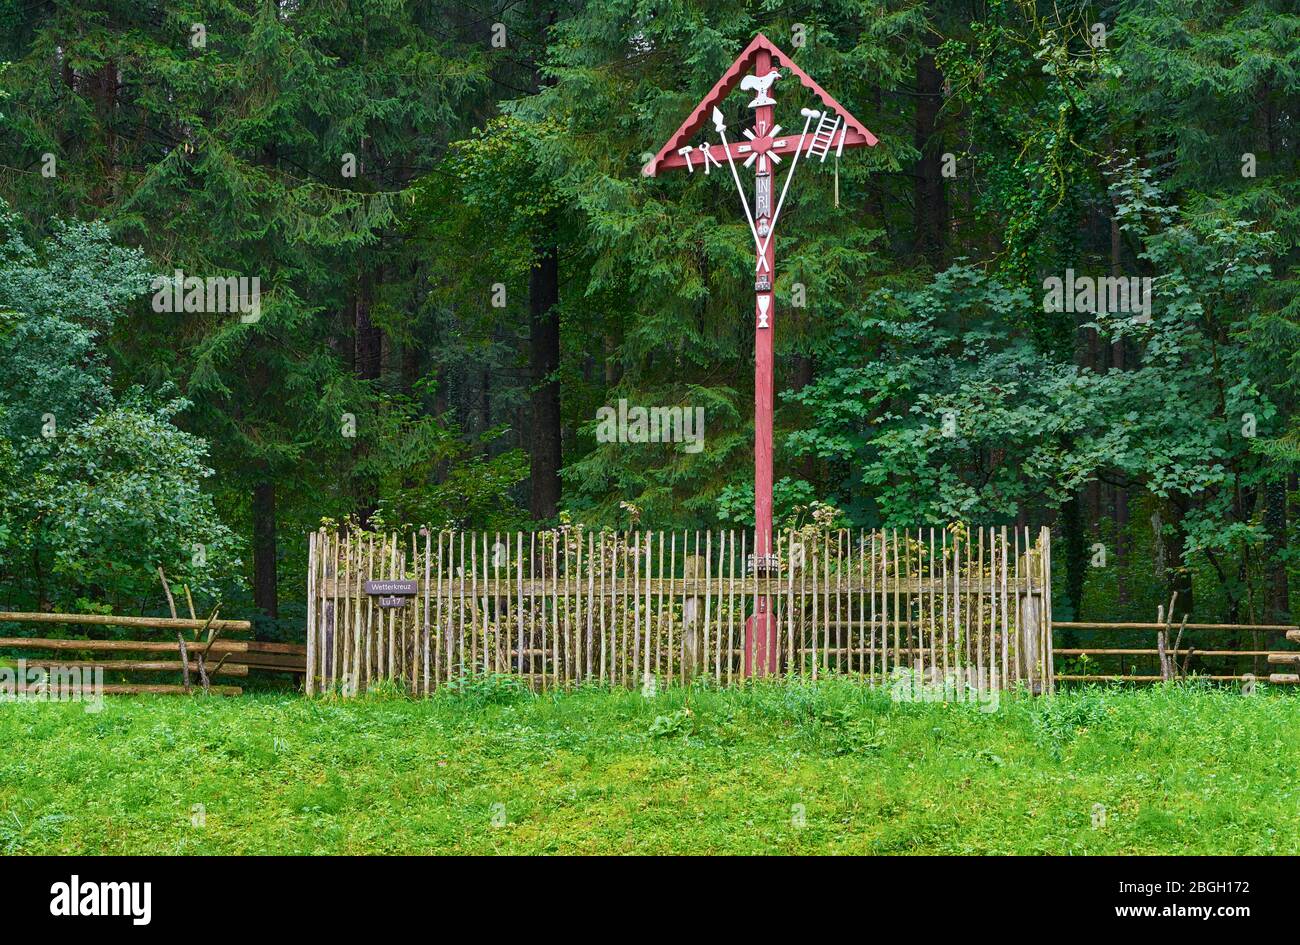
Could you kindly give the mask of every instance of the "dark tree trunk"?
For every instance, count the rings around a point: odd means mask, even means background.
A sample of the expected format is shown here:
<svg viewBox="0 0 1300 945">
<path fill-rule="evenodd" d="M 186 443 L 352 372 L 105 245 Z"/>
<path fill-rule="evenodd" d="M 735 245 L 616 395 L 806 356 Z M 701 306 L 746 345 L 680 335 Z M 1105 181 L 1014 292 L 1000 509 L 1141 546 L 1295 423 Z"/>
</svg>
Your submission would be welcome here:
<svg viewBox="0 0 1300 945">
<path fill-rule="evenodd" d="M 275 484 L 268 480 L 254 486 L 252 500 L 253 534 L 253 593 L 255 606 L 272 619 L 278 618 L 277 548 L 276 499 Z"/>
<path fill-rule="evenodd" d="M 401 354 L 401 380 L 403 392 L 409 396 L 414 396 L 416 383 L 420 378 L 420 370 L 421 360 L 419 347 L 414 340 L 408 340 L 403 343 Z"/>
<path fill-rule="evenodd" d="M 531 497 L 530 512 L 535 520 L 550 519 L 557 514 L 560 498 L 561 428 L 560 388 L 556 373 L 560 362 L 559 279 L 557 249 L 552 245 L 543 249 L 540 259 L 530 274 L 529 286 L 531 393 L 532 412 L 530 462 Z"/>
<path fill-rule="evenodd" d="M 1105 369 L 1106 354 L 1100 333 L 1096 328 L 1084 327 L 1084 323 L 1090 320 L 1091 316 L 1085 315 L 1079 317 L 1079 328 L 1076 336 L 1077 362 L 1084 368 L 1095 373 L 1102 373 Z M 1090 534 L 1101 518 L 1102 500 L 1102 484 L 1097 480 L 1091 480 L 1084 486 L 1083 507 L 1080 514 L 1080 532 Z"/>
<path fill-rule="evenodd" d="M 917 252 L 927 258 L 935 269 L 943 268 L 948 213 L 941 169 L 943 148 L 938 129 L 938 117 L 942 102 L 943 78 L 931 53 L 927 52 L 917 61 L 917 101 L 914 132 L 914 143 L 920 154 L 916 169 L 914 189 L 914 225 Z"/>
<path fill-rule="evenodd" d="M 815 371 L 813 358 L 798 353 L 794 358 L 794 369 L 791 381 L 791 390 L 796 392 L 804 388 L 814 380 Z M 799 474 L 806 481 L 816 484 L 817 466 L 816 454 L 808 453 L 799 458 Z"/>
<path fill-rule="evenodd" d="M 432 330 L 425 344 L 425 349 L 428 353 L 428 362 L 434 374 L 434 387 L 432 393 L 432 416 L 441 417 L 449 410 L 448 386 L 450 381 L 445 358 L 440 355 L 444 340 L 444 329 L 442 323 L 444 317 L 454 324 L 456 316 L 454 309 L 445 315 L 434 313 L 431 324 Z M 439 483 L 445 481 L 446 464 L 443 460 L 435 463 L 434 472 L 435 481 Z"/>
<path fill-rule="evenodd" d="M 1075 619 L 1079 619 L 1086 572 L 1089 565 L 1088 544 L 1088 530 L 1084 514 L 1088 493 L 1084 490 L 1077 494 L 1061 508 L 1060 521 L 1064 541 L 1067 573 L 1066 594 Z"/>
<path fill-rule="evenodd" d="M 1264 549 L 1264 564 L 1266 571 L 1265 613 L 1264 623 L 1290 624 L 1289 587 L 1286 563 L 1282 554 L 1285 548 L 1287 532 L 1287 497 L 1286 480 L 1282 475 L 1268 480 L 1264 488 L 1264 506 L 1263 523 L 1269 537 Z"/>
<path fill-rule="evenodd" d="M 884 175 L 874 174 L 869 177 L 866 195 L 866 210 L 871 221 L 885 230 L 885 246 L 887 250 L 891 247 L 885 205 L 885 194 Z M 880 87 L 875 85 L 871 90 L 869 99 L 871 103 L 870 114 L 877 115 L 882 114 L 882 99 Z"/>
<path fill-rule="evenodd" d="M 106 63 L 98 70 L 89 74 L 87 80 L 88 92 L 95 105 L 96 117 L 101 127 L 104 152 L 103 167 L 105 172 L 100 185 L 95 188 L 91 198 L 97 206 L 105 206 L 114 195 L 115 183 L 117 176 L 117 142 L 114 126 L 118 87 L 117 66 L 111 61 Z"/>
<path fill-rule="evenodd" d="M 358 282 L 353 308 L 354 344 L 353 369 L 357 377 L 366 381 L 377 381 L 381 375 L 383 355 L 383 335 L 381 329 L 371 321 L 371 307 L 373 288 L 371 275 L 367 272 L 362 274 Z M 357 513 L 360 524 L 364 527 L 375 513 L 378 499 L 371 484 L 361 483 L 357 503 Z"/>
<path fill-rule="evenodd" d="M 603 375 L 606 388 L 613 388 L 619 381 L 621 374 L 617 357 L 618 340 L 612 332 L 607 332 L 604 337 L 604 356 Z"/>
<path fill-rule="evenodd" d="M 1129 499 L 1127 490 L 1121 486 L 1115 486 L 1114 491 L 1114 566 L 1116 570 L 1117 588 L 1117 602 L 1121 605 L 1126 605 L 1130 599 L 1128 580 L 1128 532 L 1130 520 Z"/>
<path fill-rule="evenodd" d="M 1113 494 L 1115 534 L 1114 563 L 1117 580 L 1117 602 L 1121 605 L 1126 605 L 1130 598 L 1127 576 L 1128 560 L 1128 549 L 1129 499 L 1127 491 L 1123 486 L 1115 486 Z M 1122 235 L 1117 217 L 1112 216 L 1110 223 L 1110 239 L 1111 273 L 1115 276 L 1122 276 Z M 1111 367 L 1120 371 L 1126 370 L 1126 352 L 1123 338 L 1111 342 Z"/>
<path fill-rule="evenodd" d="M 422 401 L 415 398 L 416 384 L 420 377 L 421 356 L 419 346 L 413 338 L 408 338 L 401 344 L 399 365 L 402 391 L 408 396 L 413 398 L 421 414 L 425 414 Z M 402 484 L 404 489 L 413 489 L 420 485 L 418 467 L 413 466 L 404 474 Z"/>
<path fill-rule="evenodd" d="M 1166 541 L 1167 581 L 1167 594 L 1178 593 L 1178 599 L 1176 607 L 1178 614 L 1190 613 L 1194 608 L 1193 587 L 1193 574 L 1185 555 L 1186 535 L 1183 525 L 1183 510 L 1171 502 L 1168 507 L 1170 515 L 1170 523 L 1173 527 L 1172 534 Z"/>
<path fill-rule="evenodd" d="M 557 375 L 561 353 L 559 308 L 558 220 L 553 215 L 544 220 L 534 246 L 539 255 L 529 277 L 529 318 L 530 324 L 529 357 L 532 388 L 530 393 L 531 421 L 529 436 L 530 470 L 530 512 L 534 520 L 551 519 L 557 514 L 561 496 L 562 430 L 560 388 Z M 557 20 L 559 11 L 546 5 L 529 4 L 529 12 L 541 28 L 539 32 L 543 36 Z M 531 91 L 539 91 L 548 80 L 543 78 L 537 49 L 527 57 Z"/>
<path fill-rule="evenodd" d="M 370 279 L 363 277 L 358 288 L 358 292 L 354 305 L 354 369 L 358 377 L 364 380 L 377 380 L 380 376 L 383 341 L 381 329 L 371 321 Z"/>
</svg>

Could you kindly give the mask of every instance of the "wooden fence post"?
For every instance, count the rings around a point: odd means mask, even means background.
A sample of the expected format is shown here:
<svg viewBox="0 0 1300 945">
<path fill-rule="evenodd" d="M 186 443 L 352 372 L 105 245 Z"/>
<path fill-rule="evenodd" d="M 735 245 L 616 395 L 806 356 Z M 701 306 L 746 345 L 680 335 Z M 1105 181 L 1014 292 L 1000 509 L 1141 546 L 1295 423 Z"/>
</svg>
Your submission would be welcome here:
<svg viewBox="0 0 1300 945">
<path fill-rule="evenodd" d="M 1032 694 L 1041 694 L 1043 690 L 1041 663 L 1041 654 L 1039 645 L 1042 626 L 1041 598 L 1033 588 L 1023 588 L 1019 590 L 1020 596 L 1020 613 L 1021 621 L 1018 629 L 1019 645 L 1019 669 Z"/>
<path fill-rule="evenodd" d="M 687 595 L 683 602 L 683 664 L 682 669 L 684 681 L 690 682 L 701 666 L 700 623 L 699 619 L 703 602 L 701 596 Z M 704 559 L 698 555 L 688 555 L 684 562 L 683 577 L 684 581 L 691 581 L 704 576 Z"/>
<path fill-rule="evenodd" d="M 317 654 L 319 665 L 321 691 L 326 691 L 331 681 L 327 671 L 330 662 L 334 640 L 335 616 L 338 593 L 337 569 L 335 565 L 338 546 L 337 534 L 326 538 L 325 549 L 324 576 L 327 582 L 333 581 L 332 593 L 326 599 L 323 606 L 323 626 Z M 317 666 L 309 666 L 309 672 L 317 672 Z"/>
<path fill-rule="evenodd" d="M 1048 592 L 1045 581 L 1036 580 L 1041 570 L 1035 566 L 1041 563 L 1042 548 L 1024 553 L 1022 567 L 1018 569 L 1023 576 L 1023 583 L 1017 582 L 1019 625 L 1017 629 L 1017 667 L 1020 677 L 1033 695 L 1042 694 L 1046 689 L 1043 673 L 1044 651 L 1042 645 L 1045 615 L 1043 604 L 1043 595 Z M 1010 680 L 1003 680 L 1003 686 L 1009 685 Z"/>
<path fill-rule="evenodd" d="M 306 672 L 304 679 L 305 692 L 309 696 L 314 695 L 315 691 L 314 675 L 317 626 L 317 614 L 316 609 L 317 597 L 318 553 L 319 537 L 323 537 L 323 532 L 312 531 L 309 535 L 307 593 Z"/>
<path fill-rule="evenodd" d="M 1055 678 L 1052 607 L 1051 562 L 1051 531 L 1048 526 L 1040 527 L 1037 545 L 1030 550 L 1028 528 L 1024 532 L 1025 554 L 1016 570 L 1023 575 L 1023 585 L 1017 581 L 1020 598 L 1021 625 L 1018 629 L 1018 644 L 1017 664 L 1031 693 L 1036 694 L 1051 694 L 1055 689 Z"/>
</svg>

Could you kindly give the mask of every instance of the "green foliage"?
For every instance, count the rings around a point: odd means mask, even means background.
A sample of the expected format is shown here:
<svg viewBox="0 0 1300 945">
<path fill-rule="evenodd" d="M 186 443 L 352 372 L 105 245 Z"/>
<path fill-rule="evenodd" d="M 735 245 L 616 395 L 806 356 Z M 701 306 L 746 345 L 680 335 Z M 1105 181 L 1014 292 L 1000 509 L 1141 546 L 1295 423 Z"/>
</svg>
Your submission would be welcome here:
<svg viewBox="0 0 1300 945">
<path fill-rule="evenodd" d="M 35 473 L 26 502 L 20 497 L 20 514 L 35 527 L 23 533 L 22 545 L 48 561 L 52 577 L 60 582 L 60 596 L 66 601 L 79 589 L 92 593 L 106 592 L 111 600 L 155 598 L 159 590 L 156 568 L 160 566 L 174 583 L 189 585 L 193 593 L 219 598 L 239 571 L 239 544 L 216 515 L 212 498 L 201 489 L 202 480 L 213 474 L 205 464 L 206 443 L 172 425 L 172 419 L 186 404 L 177 400 L 148 412 L 137 404 L 109 409 L 65 434 L 58 448 Z"/>
<path fill-rule="evenodd" d="M 799 168 L 775 243 L 776 507 L 783 527 L 803 527 L 820 501 L 857 524 L 915 525 L 960 519 L 1054 526 L 1068 590 L 1060 606 L 1146 618 L 1176 583 L 1210 608 L 1203 618 L 1285 617 L 1300 555 L 1288 492 L 1300 459 L 1300 291 L 1300 152 L 1292 145 L 1300 75 L 1300 18 L 1288 0 L 1139 0 L 1116 5 L 997 0 L 968 9 L 917 0 L 834 0 L 809 6 L 717 0 L 565 2 L 476 10 L 436 3 L 267 4 L 238 0 L 203 9 L 207 46 L 189 44 L 191 17 L 115 0 L 0 5 L 0 193 L 22 217 L 6 216 L 0 332 L 13 356 L 1 367 L 0 476 L 30 481 L 44 448 L 32 439 L 48 411 L 66 434 L 142 388 L 148 417 L 179 397 L 190 405 L 168 422 L 205 441 L 212 507 L 231 532 L 253 533 L 253 490 L 274 489 L 276 541 L 239 558 L 277 571 L 298 633 L 305 563 L 301 534 L 325 517 L 374 514 L 372 522 L 506 528 L 529 524 L 524 498 L 534 392 L 553 381 L 561 388 L 564 509 L 585 523 L 621 525 L 632 502 L 649 528 L 748 525 L 752 515 L 752 242 L 728 174 L 643 176 L 639 170 L 757 31 L 769 36 L 880 137 L 878 146 Z M 135 303 L 144 275 L 175 270 L 261 277 L 264 314 L 252 325 L 217 313 L 155 313 Z M 1153 278 L 1156 298 L 1150 323 L 1042 309 L 1043 280 L 1066 271 Z M 704 445 L 597 443 L 595 411 L 624 397 L 633 405 L 703 407 Z M 554 246 L 560 269 L 561 364 L 550 378 L 531 371 L 532 267 Z M 30 509 L 0 508 L 0 550 L 10 567 Z M 1083 569 L 1090 544 L 1123 540 L 1122 572 Z M 69 275 L 56 279 L 17 233 L 57 249 Z M 781 121 L 810 102 L 789 78 L 776 87 Z M 733 130 L 751 121 L 738 93 L 723 108 Z M 507 49 L 489 46 L 482 25 L 505 23 Z M 200 445 L 168 440 L 175 456 L 196 458 Z M 53 222 L 74 216 L 98 221 L 91 230 Z"/>
<path fill-rule="evenodd" d="M 157 390 L 169 381 L 191 404 L 186 425 L 210 443 L 215 501 L 231 527 L 250 532 L 250 490 L 273 486 L 282 548 L 254 549 L 264 568 L 276 569 L 300 600 L 304 573 L 302 533 L 323 515 L 338 515 L 391 498 L 374 492 L 398 482 L 399 470 L 428 469 L 429 454 L 412 454 L 442 433 L 419 431 L 411 443 L 385 440 L 428 421 L 429 403 L 408 406 L 425 369 L 419 362 L 432 312 L 421 304 L 434 253 L 397 237 L 402 192 L 446 144 L 470 126 L 457 106 L 484 88 L 484 43 L 448 35 L 446 10 L 384 0 L 353 4 L 221 3 L 196 13 L 158 12 L 119 0 L 40 5 L 15 13 L 22 25 L 5 35 L 4 118 L 0 123 L 0 149 L 6 153 L 0 188 L 33 226 L 77 211 L 106 221 L 119 245 L 140 246 L 159 271 L 261 278 L 262 318 L 250 324 L 220 313 L 167 314 L 138 310 L 95 344 L 97 357 L 111 352 L 116 377 Z M 363 311 L 378 330 L 374 366 L 354 367 L 353 336 Z M 202 20 L 207 45 L 191 45 L 191 24 Z M 47 152 L 58 160 L 52 179 L 38 173 Z M 356 418 L 355 437 L 340 434 L 344 415 Z M 385 456 L 393 465 L 377 473 L 375 463 Z"/>
<path fill-rule="evenodd" d="M 649 736 L 657 738 L 663 738 L 677 736 L 689 736 L 693 728 L 693 714 L 688 707 L 684 707 L 669 714 L 656 716 L 648 730 Z"/>
<path fill-rule="evenodd" d="M 529 691 L 519 678 L 509 674 L 495 673 L 471 673 L 454 679 L 438 692 L 438 697 L 452 700 L 460 705 L 477 708 L 516 703 L 528 697 Z"/>
<path fill-rule="evenodd" d="M 238 542 L 217 515 L 212 497 L 201 486 L 214 472 L 206 465 L 207 443 L 174 425 L 189 403 L 165 388 L 150 394 L 137 387 L 116 394 L 101 342 L 144 294 L 148 284 L 147 264 L 140 252 L 114 247 L 104 224 L 57 223 L 52 237 L 37 249 L 27 246 L 12 215 L 4 214 L 5 240 L 0 245 L 0 333 L 14 354 L 0 362 L 0 493 L 5 511 L 0 517 L 0 570 L 15 603 L 75 605 L 86 598 L 111 606 L 134 607 L 157 594 L 157 567 L 198 594 L 220 597 L 232 588 L 240 563 Z"/>
<path fill-rule="evenodd" d="M 1083 690 L 1069 698 L 1043 700 L 1031 717 L 1035 737 L 1052 751 L 1055 757 L 1059 758 L 1063 747 L 1078 738 L 1085 735 L 1089 729 L 1105 721 L 1109 712 L 1114 713 L 1113 696 L 1108 700 L 1104 691 L 1095 688 Z"/>
</svg>

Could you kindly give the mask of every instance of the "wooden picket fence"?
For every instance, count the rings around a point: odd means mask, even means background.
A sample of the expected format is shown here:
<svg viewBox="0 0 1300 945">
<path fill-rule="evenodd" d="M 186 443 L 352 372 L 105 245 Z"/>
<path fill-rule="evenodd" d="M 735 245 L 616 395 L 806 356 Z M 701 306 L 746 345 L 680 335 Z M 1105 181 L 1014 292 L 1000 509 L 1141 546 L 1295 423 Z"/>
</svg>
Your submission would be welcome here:
<svg viewBox="0 0 1300 945">
<path fill-rule="evenodd" d="M 946 528 L 780 533 L 772 557 L 752 564 L 753 534 L 734 530 L 702 532 L 593 532 L 577 526 L 536 533 L 422 532 L 404 535 L 320 530 L 309 537 L 307 691 L 352 695 L 385 681 L 415 695 L 473 674 L 511 673 L 541 689 L 591 682 L 628 686 L 681 684 L 705 674 L 721 685 L 743 678 L 745 617 L 765 607 L 774 614 L 780 675 L 852 674 L 885 685 L 907 672 L 937 681 L 958 672 L 986 687 L 1024 686 L 1039 692 L 1052 689 L 1050 531 L 1041 528 L 1032 546 L 1028 528 Z M 366 581 L 414 581 L 414 596 L 385 602 L 366 591 Z"/>
</svg>

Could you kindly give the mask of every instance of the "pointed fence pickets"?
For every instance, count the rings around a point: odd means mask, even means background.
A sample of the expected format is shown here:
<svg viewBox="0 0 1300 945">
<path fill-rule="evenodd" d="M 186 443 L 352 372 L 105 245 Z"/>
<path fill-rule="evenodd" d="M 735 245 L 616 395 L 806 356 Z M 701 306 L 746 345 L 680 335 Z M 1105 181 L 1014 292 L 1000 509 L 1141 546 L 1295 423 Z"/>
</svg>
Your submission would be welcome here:
<svg viewBox="0 0 1300 945">
<path fill-rule="evenodd" d="M 885 686 L 905 677 L 937 683 L 956 677 L 982 690 L 1024 686 L 1037 693 L 1052 690 L 1050 531 L 1003 527 L 973 529 L 960 525 L 941 528 L 785 532 L 777 536 L 774 561 L 752 562 L 753 535 L 740 530 L 595 532 L 577 527 L 530 533 L 449 532 L 408 534 L 318 530 L 309 537 L 307 692 L 352 695 L 383 683 L 420 696 L 470 674 L 512 674 L 541 690 L 590 682 L 627 686 L 683 684 L 703 675 L 724 686 L 742 679 L 745 619 L 765 603 L 775 615 L 781 676 L 854 675 Z M 397 598 L 367 592 L 366 581 L 412 581 L 415 594 Z"/>
</svg>

